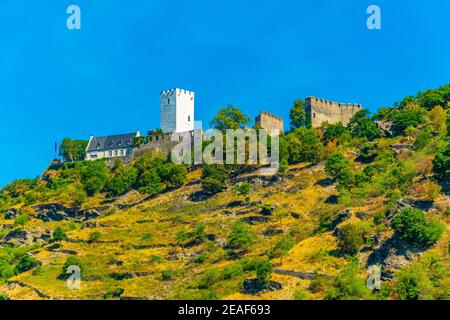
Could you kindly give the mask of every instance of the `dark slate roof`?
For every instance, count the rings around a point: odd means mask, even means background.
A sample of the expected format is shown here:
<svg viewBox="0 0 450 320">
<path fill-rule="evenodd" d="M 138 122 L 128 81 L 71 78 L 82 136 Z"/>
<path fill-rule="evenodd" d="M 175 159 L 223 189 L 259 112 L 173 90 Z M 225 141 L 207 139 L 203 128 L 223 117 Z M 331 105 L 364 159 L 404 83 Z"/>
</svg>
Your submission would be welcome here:
<svg viewBox="0 0 450 320">
<path fill-rule="evenodd" d="M 92 151 L 111 150 L 122 148 L 132 147 L 132 142 L 133 138 L 137 136 L 137 132 L 133 133 L 116 135 L 101 137 L 93 137 L 90 141 L 88 146 L 86 150 L 88 152 Z"/>
</svg>

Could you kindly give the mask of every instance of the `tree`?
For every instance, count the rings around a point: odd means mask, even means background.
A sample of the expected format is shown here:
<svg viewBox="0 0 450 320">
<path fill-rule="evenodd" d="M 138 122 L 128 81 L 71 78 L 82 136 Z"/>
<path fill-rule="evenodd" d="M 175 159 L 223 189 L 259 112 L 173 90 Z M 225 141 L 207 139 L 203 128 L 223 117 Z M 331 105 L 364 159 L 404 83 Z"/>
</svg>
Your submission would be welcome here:
<svg viewBox="0 0 450 320">
<path fill-rule="evenodd" d="M 427 146 L 428 144 L 432 139 L 432 135 L 430 129 L 427 127 L 421 131 L 414 142 L 413 146 L 415 151 L 421 150 Z"/>
<path fill-rule="evenodd" d="M 280 264 L 282 264 L 283 258 L 285 256 L 286 256 L 289 250 L 292 249 L 295 244 L 295 242 L 289 237 L 284 237 L 278 241 L 273 248 L 270 253 L 269 256 L 271 259 L 276 258 L 280 258 Z"/>
<path fill-rule="evenodd" d="M 247 183 L 248 182 L 244 182 L 233 186 L 232 190 L 234 191 L 236 195 L 244 197 L 244 201 L 247 202 L 251 201 L 250 200 L 251 184 Z"/>
<path fill-rule="evenodd" d="M 351 174 L 350 169 L 351 169 L 351 165 L 350 161 L 345 158 L 343 154 L 336 152 L 329 156 L 326 163 L 325 167 L 325 171 L 336 181 L 341 184 L 346 185 L 350 183 Z"/>
<path fill-rule="evenodd" d="M 358 224 L 354 223 L 349 223 L 340 228 L 337 234 L 338 242 L 338 246 L 343 254 L 356 255 L 359 251 L 364 243 L 363 232 L 362 228 Z"/>
<path fill-rule="evenodd" d="M 426 246 L 431 246 L 437 242 L 443 233 L 445 228 L 443 224 L 435 220 L 427 219 L 424 212 L 418 209 L 407 208 L 397 214 L 392 221 L 392 227 L 399 235 L 402 240 L 414 244 Z"/>
<path fill-rule="evenodd" d="M 185 166 L 180 164 L 166 163 L 159 168 L 159 173 L 162 182 L 166 184 L 166 187 L 171 188 L 178 188 L 182 186 L 186 182 L 187 176 L 187 171 Z"/>
<path fill-rule="evenodd" d="M 388 118 L 393 121 L 393 127 L 392 125 L 393 130 L 399 134 L 404 134 L 406 129 L 409 127 L 416 127 L 420 125 L 425 123 L 425 113 L 420 109 L 405 109 L 399 110 L 394 110 L 390 113 Z"/>
<path fill-rule="evenodd" d="M 57 242 L 66 241 L 68 238 L 66 233 L 62 227 L 58 226 L 57 226 L 53 232 L 53 236 L 52 240 L 53 242 Z"/>
<path fill-rule="evenodd" d="M 271 274 L 273 269 L 271 264 L 270 261 L 264 259 L 258 262 L 255 267 L 256 274 L 256 278 L 258 285 L 262 288 L 266 288 L 268 285 L 270 281 Z"/>
<path fill-rule="evenodd" d="M 243 113 L 242 111 L 231 105 L 227 105 L 229 106 L 221 108 L 210 122 L 211 126 L 223 132 L 228 129 L 232 129 L 236 130 L 247 124 L 251 122 L 251 118 Z"/>
<path fill-rule="evenodd" d="M 327 124 L 329 123 L 324 124 L 324 132 L 323 141 L 327 143 L 334 140 L 341 140 L 346 141 L 350 140 L 351 136 L 349 130 L 340 122 L 336 124 Z"/>
<path fill-rule="evenodd" d="M 59 155 L 63 157 L 65 161 L 71 161 L 69 162 L 85 160 L 84 159 L 86 150 L 88 142 L 89 141 L 81 140 L 73 140 L 69 138 L 64 138 L 59 148 Z"/>
<path fill-rule="evenodd" d="M 15 267 L 14 272 L 17 275 L 21 273 L 25 272 L 34 268 L 40 264 L 39 261 L 32 257 L 26 254 L 22 256 L 21 257 Z"/>
<path fill-rule="evenodd" d="M 27 214 L 23 213 L 25 214 L 21 214 L 14 219 L 14 224 L 20 227 L 24 227 L 31 219 L 31 217 Z"/>
<path fill-rule="evenodd" d="M 202 183 L 202 189 L 206 194 L 213 195 L 218 193 L 224 190 L 229 179 L 228 172 L 224 165 L 210 165 L 206 164 L 203 166 Z"/>
<path fill-rule="evenodd" d="M 371 141 L 379 137 L 380 133 L 376 125 L 372 121 L 369 116 L 370 112 L 367 110 L 359 110 L 350 122 L 348 126 L 352 135 L 353 136 L 359 138 L 365 138 Z"/>
<path fill-rule="evenodd" d="M 326 300 L 353 300 L 362 299 L 368 295 L 369 291 L 366 285 L 364 280 L 358 277 L 358 265 L 357 261 L 351 261 L 334 279 L 332 282 L 332 287 L 327 293 L 325 297 Z"/>
<path fill-rule="evenodd" d="M 108 180 L 105 187 L 105 191 L 109 193 L 112 196 L 119 196 L 124 194 L 129 191 L 136 182 L 138 173 L 137 174 L 137 169 L 131 166 L 125 166 L 120 162 L 115 165 L 112 172 L 112 176 Z"/>
<path fill-rule="evenodd" d="M 249 245 L 253 243 L 255 238 L 255 234 L 251 231 L 247 225 L 240 221 L 237 221 L 233 226 L 229 235 L 228 240 L 228 246 L 233 249 L 246 249 Z"/>
<path fill-rule="evenodd" d="M 302 127 L 294 130 L 286 136 L 288 147 L 289 159 L 289 163 L 310 162 L 316 163 L 322 159 L 324 155 L 325 149 L 319 137 L 315 134 L 314 130 L 306 127 Z"/>
<path fill-rule="evenodd" d="M 435 106 L 430 112 L 429 110 L 429 116 L 431 124 L 435 132 L 441 133 L 446 131 L 447 128 L 446 123 L 446 112 L 443 107 L 439 106 Z"/>
<path fill-rule="evenodd" d="M 298 100 L 294 101 L 294 106 L 291 108 L 289 117 L 290 119 L 290 123 L 291 129 L 300 128 L 300 127 L 305 125 L 307 120 L 307 115 L 305 109 L 305 102 L 302 100 Z"/>
<path fill-rule="evenodd" d="M 433 170 L 436 174 L 437 178 L 442 181 L 446 182 L 450 181 L 450 143 L 447 143 L 442 146 L 439 146 L 434 160 L 433 161 Z"/>
<path fill-rule="evenodd" d="M 109 175 L 109 170 L 105 163 L 101 159 L 96 161 L 89 161 L 84 164 L 81 170 L 81 182 L 88 196 L 92 196 L 101 190 L 102 190 L 106 183 Z"/>
</svg>

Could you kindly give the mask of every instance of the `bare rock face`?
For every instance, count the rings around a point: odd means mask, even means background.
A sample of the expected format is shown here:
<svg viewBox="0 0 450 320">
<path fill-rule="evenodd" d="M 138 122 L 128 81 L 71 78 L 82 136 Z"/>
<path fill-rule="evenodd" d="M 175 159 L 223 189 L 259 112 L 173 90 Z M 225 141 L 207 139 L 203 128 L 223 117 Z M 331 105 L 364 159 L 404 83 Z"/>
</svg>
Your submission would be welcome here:
<svg viewBox="0 0 450 320">
<path fill-rule="evenodd" d="M 48 230 L 45 230 L 41 228 L 29 230 L 14 230 L 10 232 L 5 236 L 4 241 L 6 243 L 11 244 L 15 246 L 20 246 L 28 244 L 39 243 L 41 244 L 48 243 L 52 237 L 52 232 Z"/>
<path fill-rule="evenodd" d="M 12 208 L 10 209 L 8 209 L 5 214 L 5 220 L 14 220 L 20 213 L 18 209 Z"/>
<path fill-rule="evenodd" d="M 417 259 L 420 254 L 427 250 L 423 247 L 406 244 L 394 234 L 393 236 L 382 243 L 376 248 L 368 258 L 367 262 L 368 266 L 376 264 L 380 264 L 382 268 L 382 272 L 381 276 L 382 280 L 392 280 L 396 272 L 401 268 L 413 261 Z"/>
<path fill-rule="evenodd" d="M 90 220 L 96 218 L 100 215 L 98 211 L 94 209 L 82 210 L 75 208 L 66 207 L 60 204 L 56 203 L 51 203 L 49 204 L 44 204 L 32 206 L 32 208 L 37 212 L 37 218 L 45 222 L 69 220 L 84 221 Z"/>
<path fill-rule="evenodd" d="M 393 127 L 394 123 L 391 121 L 375 121 L 375 123 L 379 130 L 381 130 L 386 136 L 390 137 L 395 136 L 395 130 L 394 132 Z"/>
</svg>

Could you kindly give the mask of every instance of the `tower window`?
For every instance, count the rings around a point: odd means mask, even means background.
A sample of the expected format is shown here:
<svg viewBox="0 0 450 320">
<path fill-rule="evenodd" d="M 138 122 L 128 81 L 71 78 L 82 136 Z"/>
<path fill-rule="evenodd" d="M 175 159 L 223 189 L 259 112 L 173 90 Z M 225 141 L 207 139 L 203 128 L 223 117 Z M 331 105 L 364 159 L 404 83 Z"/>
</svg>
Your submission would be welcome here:
<svg viewBox="0 0 450 320">
<path fill-rule="evenodd" d="M 170 99 L 169 97 L 167 104 L 170 104 Z"/>
<path fill-rule="evenodd" d="M 316 113 L 313 113 L 313 118 L 316 118 Z"/>
<path fill-rule="evenodd" d="M 188 115 L 188 122 L 192 121 L 190 119 L 190 115 Z"/>
</svg>

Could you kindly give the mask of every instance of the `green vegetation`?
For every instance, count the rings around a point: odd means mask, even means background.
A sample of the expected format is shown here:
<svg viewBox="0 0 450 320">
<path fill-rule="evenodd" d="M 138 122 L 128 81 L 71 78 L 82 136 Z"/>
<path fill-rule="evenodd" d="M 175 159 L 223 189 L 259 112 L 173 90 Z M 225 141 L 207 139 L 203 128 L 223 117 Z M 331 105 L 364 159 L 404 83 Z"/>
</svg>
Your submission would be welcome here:
<svg viewBox="0 0 450 320">
<path fill-rule="evenodd" d="M 294 106 L 291 108 L 289 117 L 290 119 L 290 125 L 291 129 L 299 128 L 305 125 L 306 125 L 307 119 L 307 115 L 305 109 L 305 102 L 302 100 L 298 100 L 294 101 Z"/>
<path fill-rule="evenodd" d="M 253 243 L 255 239 L 255 235 L 249 228 L 249 227 L 242 222 L 238 221 L 233 226 L 229 235 L 228 240 L 228 246 L 232 249 L 242 249 L 246 250 L 249 245 Z"/>
<path fill-rule="evenodd" d="M 228 129 L 232 129 L 236 130 L 246 125 L 251 122 L 251 118 L 243 113 L 242 111 L 231 105 L 229 105 L 220 109 L 215 116 L 210 122 L 211 126 L 223 132 Z"/>
<path fill-rule="evenodd" d="M 441 223 L 432 219 L 428 219 L 423 211 L 416 209 L 404 209 L 395 216 L 392 222 L 392 225 L 395 231 L 397 231 L 402 240 L 419 245 L 430 246 L 437 242 L 443 233 L 445 226 Z"/>
<path fill-rule="evenodd" d="M 59 148 L 59 154 L 63 157 L 65 161 L 79 161 L 84 160 L 85 152 L 85 151 L 87 147 L 88 141 L 80 140 L 73 140 L 69 138 L 64 138 Z"/>
</svg>

